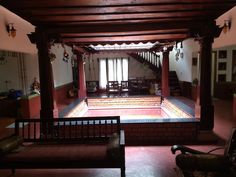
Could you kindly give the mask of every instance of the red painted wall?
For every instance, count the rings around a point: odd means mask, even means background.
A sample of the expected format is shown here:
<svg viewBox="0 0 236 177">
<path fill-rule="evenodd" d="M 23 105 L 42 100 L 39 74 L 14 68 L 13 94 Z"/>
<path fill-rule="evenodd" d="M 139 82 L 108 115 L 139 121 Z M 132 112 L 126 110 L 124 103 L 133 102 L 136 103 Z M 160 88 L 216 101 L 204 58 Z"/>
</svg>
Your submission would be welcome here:
<svg viewBox="0 0 236 177">
<path fill-rule="evenodd" d="M 68 96 L 68 91 L 73 88 L 73 83 L 71 83 L 55 88 L 54 93 L 54 98 L 57 104 L 58 105 L 63 104 L 67 104 L 71 102 L 71 100 Z"/>
<path fill-rule="evenodd" d="M 38 95 L 37 95 L 30 97 L 22 98 L 20 102 L 21 106 L 20 104 L 21 113 L 21 117 L 26 118 L 28 118 L 39 117 L 40 113 L 40 96 Z"/>
<path fill-rule="evenodd" d="M 21 117 L 26 118 L 30 118 L 39 117 L 40 113 L 40 95 L 31 96 L 24 98 L 21 99 Z M 68 90 L 72 88 L 74 84 L 70 83 L 56 88 L 54 90 L 54 98 L 59 108 L 59 112 L 60 110 L 60 105 L 67 105 L 71 103 L 71 98 L 70 98 L 67 96 Z"/>
</svg>

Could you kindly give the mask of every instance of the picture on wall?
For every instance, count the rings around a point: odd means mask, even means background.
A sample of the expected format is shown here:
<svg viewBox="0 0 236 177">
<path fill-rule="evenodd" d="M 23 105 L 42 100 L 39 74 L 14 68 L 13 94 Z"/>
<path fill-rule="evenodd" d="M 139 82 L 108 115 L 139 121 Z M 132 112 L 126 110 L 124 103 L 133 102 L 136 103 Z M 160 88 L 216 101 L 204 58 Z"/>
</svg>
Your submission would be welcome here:
<svg viewBox="0 0 236 177">
<path fill-rule="evenodd" d="M 227 58 L 227 51 L 225 50 L 219 50 L 218 54 L 218 58 L 221 59 Z"/>
</svg>

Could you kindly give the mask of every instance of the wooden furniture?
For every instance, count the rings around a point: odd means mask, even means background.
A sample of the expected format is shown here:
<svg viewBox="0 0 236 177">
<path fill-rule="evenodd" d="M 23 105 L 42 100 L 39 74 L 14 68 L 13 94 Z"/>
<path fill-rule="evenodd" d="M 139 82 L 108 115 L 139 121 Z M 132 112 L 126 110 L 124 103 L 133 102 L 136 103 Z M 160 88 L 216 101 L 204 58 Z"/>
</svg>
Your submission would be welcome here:
<svg viewBox="0 0 236 177">
<path fill-rule="evenodd" d="M 19 101 L 14 99 L 2 98 L 4 99 L 0 99 L 0 117 L 16 117 L 18 116 L 19 102 Z"/>
<path fill-rule="evenodd" d="M 0 169 L 12 169 L 13 173 L 15 173 L 15 169 L 26 169 L 49 168 L 121 168 L 121 177 L 125 177 L 125 149 L 124 132 L 120 128 L 120 116 L 114 116 L 112 117 L 94 117 L 72 118 L 62 118 L 40 119 L 17 119 L 15 123 L 15 135 L 18 143 L 19 141 L 19 137 L 23 137 L 23 145 L 18 145 L 22 148 L 14 147 L 20 149 L 12 153 L 15 149 L 10 147 L 11 151 L 0 155 Z M 12 136 L 9 140 L 2 140 L 11 144 L 17 144 L 11 142 Z M 0 147 L 1 149 L 6 150 L 6 147 Z M 0 141 L 0 144 L 7 144 Z M 7 146 L 9 150 L 9 145 L 7 145 Z"/>
<path fill-rule="evenodd" d="M 40 115 L 40 95 L 36 94 L 32 94 L 32 95 L 22 97 L 20 100 L 20 105 L 21 117 L 24 118 L 31 118 L 36 117 Z"/>
<path fill-rule="evenodd" d="M 99 81 L 86 81 L 86 85 L 87 93 L 94 93 L 98 92 L 99 85 Z"/>
<path fill-rule="evenodd" d="M 149 86 L 147 80 L 140 78 L 136 78 L 138 79 L 130 79 L 129 82 L 129 86 L 131 93 L 136 94 L 147 94 L 149 90 Z"/>
<path fill-rule="evenodd" d="M 129 86 L 129 82 L 127 81 L 121 81 L 120 92 L 129 92 L 130 91 Z"/>
<path fill-rule="evenodd" d="M 225 148 L 220 147 L 212 150 L 208 152 L 204 152 L 200 151 L 181 145 L 176 145 L 172 146 L 171 150 L 174 155 L 177 151 L 178 151 L 182 152 L 176 156 L 176 164 L 179 168 L 184 177 L 197 177 L 201 176 L 208 177 L 220 177 L 218 176 L 227 177 L 235 177 L 236 175 L 236 171 L 235 167 L 236 163 L 235 157 L 236 157 L 235 153 L 236 147 L 236 128 L 233 128 L 232 131 L 231 135 Z M 213 154 L 213 151 L 218 150 L 220 149 L 224 149 L 224 154 Z"/>
<path fill-rule="evenodd" d="M 118 93 L 119 94 L 120 93 L 120 89 L 118 81 L 108 81 L 107 86 L 107 91 L 108 95 L 111 93 Z"/>
</svg>

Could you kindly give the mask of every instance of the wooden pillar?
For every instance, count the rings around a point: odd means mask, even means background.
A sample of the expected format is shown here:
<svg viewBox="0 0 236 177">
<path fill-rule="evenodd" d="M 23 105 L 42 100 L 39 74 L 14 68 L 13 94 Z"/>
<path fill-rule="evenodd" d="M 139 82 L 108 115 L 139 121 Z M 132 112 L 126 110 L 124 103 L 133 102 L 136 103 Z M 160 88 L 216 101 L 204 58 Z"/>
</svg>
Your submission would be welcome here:
<svg viewBox="0 0 236 177">
<path fill-rule="evenodd" d="M 163 55 L 162 70 L 162 94 L 165 98 L 166 97 L 170 95 L 169 82 L 169 51 L 167 50 L 168 51 L 163 51 Z"/>
<path fill-rule="evenodd" d="M 77 54 L 78 70 L 78 97 L 82 99 L 86 98 L 87 96 L 86 90 L 85 77 L 84 62 L 83 63 L 82 55 L 78 54 Z"/>
<path fill-rule="evenodd" d="M 49 51 L 48 46 L 49 41 L 48 36 L 43 30 L 36 28 L 36 31 L 34 37 L 36 37 L 35 42 L 37 46 L 38 50 L 39 71 L 40 81 L 40 91 L 41 103 L 40 118 L 45 119 L 50 119 L 56 117 L 58 117 L 58 110 L 56 104 L 54 100 L 54 83 L 53 78 L 52 67 L 51 62 L 49 56 Z"/>
<path fill-rule="evenodd" d="M 200 84 L 198 93 L 197 98 L 198 101 L 196 102 L 195 111 L 195 116 L 200 118 L 200 129 L 203 130 L 212 130 L 214 126 L 214 107 L 212 103 L 211 92 L 211 71 L 212 51 L 212 45 L 214 37 L 213 36 L 212 30 L 212 26 L 209 26 L 205 28 L 204 29 L 203 37 L 199 40 L 200 46 Z"/>
<path fill-rule="evenodd" d="M 236 119 L 236 94 L 234 94 L 233 97 L 233 116 L 235 122 Z"/>
</svg>

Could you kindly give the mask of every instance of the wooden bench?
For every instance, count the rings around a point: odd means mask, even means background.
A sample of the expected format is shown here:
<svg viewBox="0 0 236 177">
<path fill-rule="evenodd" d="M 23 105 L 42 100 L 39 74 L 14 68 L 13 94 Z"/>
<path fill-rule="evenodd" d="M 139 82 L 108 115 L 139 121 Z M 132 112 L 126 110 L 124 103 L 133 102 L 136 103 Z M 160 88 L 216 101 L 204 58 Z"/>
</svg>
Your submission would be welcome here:
<svg viewBox="0 0 236 177">
<path fill-rule="evenodd" d="M 119 168 L 121 171 L 121 177 L 125 177 L 125 149 L 124 132 L 120 128 L 120 116 L 114 116 L 112 117 L 94 117 L 72 118 L 37 119 L 17 119 L 15 123 L 15 135 L 0 141 L 0 145 L 9 147 L 6 143 L 17 144 L 17 147 L 11 148 L 4 152 L 4 147 L 0 147 L 1 156 L 0 157 L 0 169 L 11 169 L 14 174 L 16 169 L 57 168 Z M 19 139 L 23 139 L 23 143 L 19 140 Z M 13 142 L 14 140 L 18 143 Z"/>
</svg>

